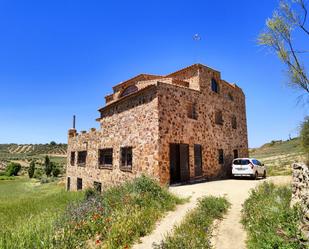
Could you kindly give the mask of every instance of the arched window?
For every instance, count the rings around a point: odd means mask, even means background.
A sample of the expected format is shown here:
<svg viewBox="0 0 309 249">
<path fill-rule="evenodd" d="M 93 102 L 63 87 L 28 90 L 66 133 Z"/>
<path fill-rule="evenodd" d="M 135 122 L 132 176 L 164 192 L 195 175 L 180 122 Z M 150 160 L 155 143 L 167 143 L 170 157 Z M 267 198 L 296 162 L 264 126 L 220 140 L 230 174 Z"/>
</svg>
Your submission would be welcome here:
<svg viewBox="0 0 309 249">
<path fill-rule="evenodd" d="M 212 91 L 217 92 L 215 93 L 219 93 L 219 86 L 217 82 L 214 78 L 212 78 L 211 83 L 211 87 Z"/>
<path fill-rule="evenodd" d="M 120 96 L 121 97 L 123 97 L 138 91 L 138 89 L 135 85 L 131 85 L 124 89 Z"/>
</svg>

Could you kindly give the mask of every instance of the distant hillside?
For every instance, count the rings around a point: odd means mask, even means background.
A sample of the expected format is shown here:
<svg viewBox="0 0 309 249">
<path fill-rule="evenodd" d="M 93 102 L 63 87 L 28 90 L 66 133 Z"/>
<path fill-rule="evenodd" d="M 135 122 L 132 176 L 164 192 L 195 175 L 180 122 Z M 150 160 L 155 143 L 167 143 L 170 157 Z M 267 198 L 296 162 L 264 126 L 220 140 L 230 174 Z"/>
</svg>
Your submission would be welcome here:
<svg viewBox="0 0 309 249">
<path fill-rule="evenodd" d="M 56 162 L 60 165 L 64 166 L 66 161 L 66 157 L 67 145 L 65 144 L 59 144 L 52 142 L 48 144 L 0 144 L 0 169 L 3 169 L 9 161 L 15 161 L 21 163 L 21 165 L 27 167 L 32 160 L 34 159 L 38 162 L 42 163 L 45 156 L 49 155 L 52 161 Z"/>
<path fill-rule="evenodd" d="M 262 161 L 268 168 L 268 172 L 272 175 L 276 175 L 291 174 L 291 163 L 296 162 L 305 161 L 305 155 L 301 147 L 299 138 L 294 138 L 287 141 L 278 140 L 280 141 L 274 141 L 265 144 L 259 148 L 250 149 L 249 154 L 250 152 L 250 157 L 254 157 Z"/>
</svg>

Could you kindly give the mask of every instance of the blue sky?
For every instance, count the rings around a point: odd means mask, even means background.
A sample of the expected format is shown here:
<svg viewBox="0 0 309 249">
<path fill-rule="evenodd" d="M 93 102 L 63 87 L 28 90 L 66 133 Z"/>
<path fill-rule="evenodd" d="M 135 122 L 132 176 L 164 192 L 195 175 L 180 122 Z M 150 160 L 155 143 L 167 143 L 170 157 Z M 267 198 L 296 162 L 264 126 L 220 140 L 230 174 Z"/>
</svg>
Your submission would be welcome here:
<svg viewBox="0 0 309 249">
<path fill-rule="evenodd" d="M 43 1 L 26 1 L 0 0 L 0 86 L 0 143 L 45 143 L 53 140 L 57 142 L 67 142 L 67 131 L 71 126 L 73 113 L 77 115 L 77 130 L 85 130 L 99 126 L 95 121 L 99 114 L 96 109 L 104 105 L 104 96 L 112 92 L 112 86 L 139 73 L 166 74 L 197 62 L 202 63 L 221 71 L 223 78 L 242 87 L 246 95 L 249 142 L 250 147 L 255 147 L 274 139 L 287 139 L 289 134 L 296 137 L 299 125 L 308 111 L 305 106 L 297 104 L 297 97 L 300 93 L 286 86 L 284 67 L 275 56 L 256 44 L 256 39 L 259 33 L 264 27 L 266 18 L 270 16 L 278 3 L 276 0 L 244 1 L 240 0 L 230 1 L 180 1 L 67 1 L 63 0 Z M 202 39 L 198 43 L 191 38 L 197 32 Z"/>
</svg>

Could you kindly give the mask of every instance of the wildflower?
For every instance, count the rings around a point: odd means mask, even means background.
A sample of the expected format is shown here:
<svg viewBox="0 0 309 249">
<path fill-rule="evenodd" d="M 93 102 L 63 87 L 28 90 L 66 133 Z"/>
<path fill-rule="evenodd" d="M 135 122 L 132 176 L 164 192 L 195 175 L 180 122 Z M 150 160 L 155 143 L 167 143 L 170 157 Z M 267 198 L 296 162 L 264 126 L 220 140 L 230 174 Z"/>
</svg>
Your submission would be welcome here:
<svg viewBox="0 0 309 249">
<path fill-rule="evenodd" d="M 101 242 L 98 238 L 95 243 L 97 244 L 101 244 L 99 243 Z"/>
</svg>

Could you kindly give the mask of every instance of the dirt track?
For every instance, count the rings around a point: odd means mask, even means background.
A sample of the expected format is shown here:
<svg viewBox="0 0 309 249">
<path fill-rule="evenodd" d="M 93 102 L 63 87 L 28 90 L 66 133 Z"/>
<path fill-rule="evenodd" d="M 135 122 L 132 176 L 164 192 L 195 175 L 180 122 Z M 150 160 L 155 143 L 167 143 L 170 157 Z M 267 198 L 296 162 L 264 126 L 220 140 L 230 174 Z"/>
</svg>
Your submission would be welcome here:
<svg viewBox="0 0 309 249">
<path fill-rule="evenodd" d="M 226 196 L 229 201 L 232 205 L 227 214 L 222 221 L 216 222 L 216 225 L 214 229 L 212 241 L 214 248 L 221 249 L 245 249 L 246 234 L 240 222 L 242 205 L 246 198 L 248 198 L 250 190 L 265 180 L 261 180 L 235 179 L 230 179 L 189 185 L 170 187 L 170 191 L 182 197 L 191 197 L 189 202 L 183 205 L 178 206 L 174 211 L 168 213 L 161 221 L 157 223 L 156 229 L 149 235 L 142 238 L 140 244 L 136 244 L 133 248 L 148 249 L 152 248 L 153 243 L 158 243 L 163 240 L 165 235 L 173 229 L 174 225 L 179 224 L 188 211 L 195 207 L 197 203 L 197 199 L 205 195 Z M 272 181 L 278 184 L 290 183 L 291 177 L 279 176 L 277 177 L 269 177 L 266 181 Z"/>
</svg>

